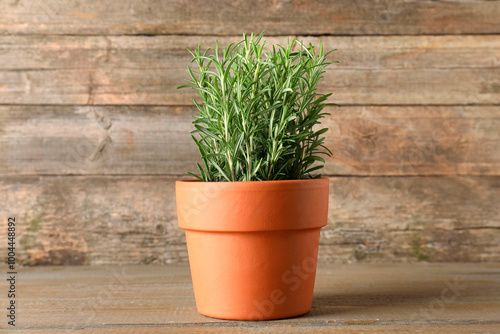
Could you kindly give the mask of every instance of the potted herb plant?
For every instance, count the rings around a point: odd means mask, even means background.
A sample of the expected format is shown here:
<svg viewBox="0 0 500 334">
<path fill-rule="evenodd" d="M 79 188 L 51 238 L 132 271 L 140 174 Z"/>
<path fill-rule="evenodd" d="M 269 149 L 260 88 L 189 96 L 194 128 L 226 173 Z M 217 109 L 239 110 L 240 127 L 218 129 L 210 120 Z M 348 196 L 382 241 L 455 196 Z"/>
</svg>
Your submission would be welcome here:
<svg viewBox="0 0 500 334">
<path fill-rule="evenodd" d="M 331 155 L 330 151 L 323 145 L 325 129 L 317 129 L 329 94 L 320 94 L 315 90 L 328 63 L 321 42 L 318 48 L 293 39 L 284 46 L 265 47 L 263 33 L 258 36 L 243 36 L 243 40 L 229 45 L 220 52 L 217 41 L 214 52 L 198 50 L 190 51 L 198 68 L 194 71 L 188 66 L 190 84 L 178 88 L 189 87 L 197 91 L 201 102 L 193 100 L 199 112 L 195 117 L 193 139 L 198 147 L 202 163 L 198 165 L 198 175 L 192 174 L 197 179 L 176 181 L 176 196 L 179 226 L 185 230 L 192 278 L 197 308 L 201 314 L 216 318 L 246 320 L 259 320 L 285 318 L 307 313 L 311 307 L 315 276 L 320 230 L 327 222 L 329 180 L 311 173 L 323 167 L 314 163 L 324 163 L 323 155 Z"/>
</svg>

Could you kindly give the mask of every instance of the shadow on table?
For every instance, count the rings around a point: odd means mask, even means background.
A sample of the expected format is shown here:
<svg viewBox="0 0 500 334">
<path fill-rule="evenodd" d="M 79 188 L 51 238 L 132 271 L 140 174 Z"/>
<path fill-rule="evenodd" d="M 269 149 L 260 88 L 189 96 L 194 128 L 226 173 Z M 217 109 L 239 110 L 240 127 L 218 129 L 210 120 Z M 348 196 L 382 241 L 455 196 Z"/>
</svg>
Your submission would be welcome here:
<svg viewBox="0 0 500 334">
<path fill-rule="evenodd" d="M 433 285 L 428 282 L 411 282 L 410 286 L 406 285 L 392 286 L 374 284 L 367 289 L 366 286 L 358 291 L 354 291 L 355 287 L 350 288 L 348 291 L 340 289 L 332 289 L 332 291 L 316 291 L 313 300 L 313 305 L 311 311 L 306 316 L 337 314 L 355 313 L 361 310 L 365 313 L 367 308 L 384 307 L 417 307 L 427 306 L 432 303 L 440 300 L 445 287 L 442 285 Z M 452 292 L 448 291 L 447 298 L 452 297 Z"/>
</svg>

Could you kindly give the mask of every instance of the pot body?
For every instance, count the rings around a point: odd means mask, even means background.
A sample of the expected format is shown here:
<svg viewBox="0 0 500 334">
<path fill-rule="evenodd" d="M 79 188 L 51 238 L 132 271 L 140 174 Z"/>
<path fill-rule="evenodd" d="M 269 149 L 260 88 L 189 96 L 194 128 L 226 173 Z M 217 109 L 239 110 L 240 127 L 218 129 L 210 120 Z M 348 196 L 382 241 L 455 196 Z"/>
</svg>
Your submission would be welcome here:
<svg viewBox="0 0 500 334">
<path fill-rule="evenodd" d="M 311 308 L 315 277 L 320 230 L 327 223 L 329 182 L 327 178 L 304 180 L 232 182 L 203 182 L 192 180 L 176 181 L 176 192 L 179 226 L 185 230 L 192 278 L 197 308 L 201 314 L 215 318 L 239 320 L 268 320 L 297 316 L 308 312 Z"/>
</svg>

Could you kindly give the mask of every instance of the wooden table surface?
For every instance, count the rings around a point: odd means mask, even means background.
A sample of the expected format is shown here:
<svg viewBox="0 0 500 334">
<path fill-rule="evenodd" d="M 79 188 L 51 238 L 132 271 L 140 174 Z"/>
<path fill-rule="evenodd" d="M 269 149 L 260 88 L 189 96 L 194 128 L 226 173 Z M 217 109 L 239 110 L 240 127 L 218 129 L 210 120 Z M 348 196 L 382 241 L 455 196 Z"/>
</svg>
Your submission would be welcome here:
<svg viewBox="0 0 500 334">
<path fill-rule="evenodd" d="M 231 333 L 294 333 L 298 332 L 323 333 L 335 332 L 354 333 L 500 333 L 500 264 L 436 264 L 419 263 L 411 264 L 319 265 L 312 309 L 307 315 L 278 321 L 254 322 L 224 321 L 201 316 L 196 310 L 189 270 L 188 266 L 173 266 L 167 265 L 32 267 L 18 268 L 16 291 L 17 312 L 15 329 L 23 333 L 187 333 L 210 333 L 214 332 Z M 2 317 L 0 333 L 8 328 L 6 319 L 7 291 L 6 279 L 1 281 Z M 9 270 L 4 266 L 0 266 L 5 274 Z"/>
</svg>

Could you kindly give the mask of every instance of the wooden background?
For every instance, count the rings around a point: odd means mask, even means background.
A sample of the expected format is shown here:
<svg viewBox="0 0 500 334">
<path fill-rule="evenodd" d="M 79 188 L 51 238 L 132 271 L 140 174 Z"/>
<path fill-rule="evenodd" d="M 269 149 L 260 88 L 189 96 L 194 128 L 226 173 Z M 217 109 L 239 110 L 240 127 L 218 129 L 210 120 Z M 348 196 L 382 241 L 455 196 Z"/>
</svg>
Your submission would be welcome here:
<svg viewBox="0 0 500 334">
<path fill-rule="evenodd" d="M 0 0 L 0 243 L 4 245 L 7 218 L 14 215 L 18 223 L 18 261 L 25 265 L 70 264 L 187 263 L 184 233 L 176 225 L 174 181 L 193 171 L 198 154 L 190 138 L 193 92 L 175 89 L 187 76 L 185 68 L 190 58 L 185 48 L 213 46 L 216 37 L 223 45 L 240 38 L 241 33 L 266 31 L 269 43 L 283 43 L 289 35 L 338 49 L 331 58 L 341 63 L 329 68 L 322 84 L 322 92 L 334 92 L 332 100 L 344 107 L 329 110 L 327 143 L 334 153 L 324 171 L 331 179 L 329 224 L 322 232 L 320 254 L 321 262 L 500 261 L 500 1 L 348 1 L 164 1 Z"/>
</svg>

